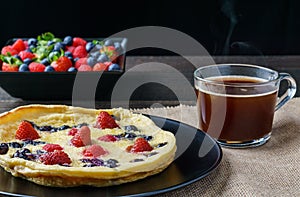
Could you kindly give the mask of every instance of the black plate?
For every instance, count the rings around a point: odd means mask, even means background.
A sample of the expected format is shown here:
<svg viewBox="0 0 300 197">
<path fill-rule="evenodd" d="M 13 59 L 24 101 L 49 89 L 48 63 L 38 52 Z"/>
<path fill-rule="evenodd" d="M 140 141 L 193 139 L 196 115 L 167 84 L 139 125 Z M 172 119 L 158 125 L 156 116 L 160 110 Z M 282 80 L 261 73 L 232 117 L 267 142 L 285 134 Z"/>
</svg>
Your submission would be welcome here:
<svg viewBox="0 0 300 197">
<path fill-rule="evenodd" d="M 80 78 L 80 83 L 75 83 L 79 85 L 74 89 L 83 95 L 76 96 L 76 99 L 90 99 L 83 93 L 92 88 L 95 90 L 92 99 L 102 100 L 110 100 L 112 91 L 115 84 L 125 71 L 127 38 L 110 38 L 112 41 L 121 43 L 122 48 L 124 49 L 124 53 L 119 56 L 116 63 L 120 64 L 121 70 L 119 71 L 89 72 L 79 72 L 75 73 L 65 72 L 42 72 L 38 73 L 28 72 L 0 72 L 0 86 L 9 94 L 13 97 L 28 100 L 69 100 L 73 98 L 73 91 L 75 79 L 78 81 Z M 15 38 L 8 41 L 6 45 L 12 44 L 18 38 Z M 103 38 L 84 38 L 87 40 L 103 40 Z M 23 38 L 21 39 L 25 40 L 28 38 Z"/>
<path fill-rule="evenodd" d="M 163 129 L 168 130 L 175 134 L 177 142 L 177 146 L 176 159 L 169 167 L 159 174 L 138 181 L 117 186 L 113 186 L 104 188 L 87 187 L 65 188 L 52 188 L 38 185 L 22 179 L 13 177 L 12 175 L 6 172 L 1 167 L 0 174 L 0 194 L 5 194 L 9 196 L 20 196 L 24 195 L 33 196 L 41 196 L 45 197 L 49 196 L 62 197 L 70 196 L 75 197 L 83 197 L 87 196 L 91 197 L 108 196 L 147 196 L 171 191 L 185 186 L 203 178 L 206 176 L 216 168 L 220 162 L 222 157 L 222 152 L 220 147 L 213 139 L 203 132 L 191 126 L 172 120 L 154 116 L 150 118 L 159 126 Z"/>
</svg>

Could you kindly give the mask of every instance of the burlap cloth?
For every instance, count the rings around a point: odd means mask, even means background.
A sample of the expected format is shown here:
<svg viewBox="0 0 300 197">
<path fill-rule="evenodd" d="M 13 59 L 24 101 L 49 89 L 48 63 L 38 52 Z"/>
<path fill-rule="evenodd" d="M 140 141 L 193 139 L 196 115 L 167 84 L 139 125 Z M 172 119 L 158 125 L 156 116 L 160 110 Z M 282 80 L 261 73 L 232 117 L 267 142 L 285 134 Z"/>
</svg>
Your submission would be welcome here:
<svg viewBox="0 0 300 197">
<path fill-rule="evenodd" d="M 194 183 L 182 188 L 166 193 L 159 195 L 162 196 L 251 196 L 300 196 L 300 98 L 293 99 L 276 112 L 271 139 L 264 145 L 256 148 L 240 149 L 234 149 L 222 148 L 223 156 L 221 163 L 210 175 Z M 196 107 L 180 105 L 176 107 L 145 109 L 136 109 L 138 111 L 154 115 L 162 116 L 181 121 L 193 126 L 197 125 Z"/>
</svg>

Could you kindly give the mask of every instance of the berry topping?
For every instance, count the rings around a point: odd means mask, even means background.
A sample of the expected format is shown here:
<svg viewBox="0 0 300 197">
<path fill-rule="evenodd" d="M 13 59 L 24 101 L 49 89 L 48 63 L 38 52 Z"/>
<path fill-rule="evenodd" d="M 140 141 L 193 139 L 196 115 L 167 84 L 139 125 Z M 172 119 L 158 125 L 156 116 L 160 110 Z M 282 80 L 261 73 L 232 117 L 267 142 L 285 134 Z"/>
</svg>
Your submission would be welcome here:
<svg viewBox="0 0 300 197">
<path fill-rule="evenodd" d="M 93 67 L 93 71 L 107 71 L 109 66 L 110 65 L 108 65 L 104 63 L 96 63 Z"/>
<path fill-rule="evenodd" d="M 16 65 L 14 65 L 3 62 L 2 67 L 2 71 L 7 72 L 15 72 L 19 70 L 18 66 Z"/>
<path fill-rule="evenodd" d="M 115 64 L 111 64 L 108 68 L 108 71 L 117 71 L 121 70 L 121 69 L 119 65 L 114 63 Z"/>
<path fill-rule="evenodd" d="M 78 69 L 81 65 L 86 64 L 87 64 L 87 59 L 89 58 L 79 58 L 75 63 L 75 68 Z"/>
<path fill-rule="evenodd" d="M 16 132 L 15 137 L 16 139 L 23 140 L 34 140 L 40 138 L 39 134 L 38 133 L 33 127 L 31 123 L 27 121 L 22 121 L 19 126 Z"/>
<path fill-rule="evenodd" d="M 27 160 L 34 160 L 35 158 L 35 156 L 31 153 L 29 149 L 25 148 L 23 149 L 18 150 L 14 153 L 13 157 L 16 158 L 14 157 L 21 158 Z"/>
<path fill-rule="evenodd" d="M 68 155 L 64 151 L 60 150 L 56 150 L 53 152 L 48 152 L 40 156 L 40 158 L 39 158 L 42 163 L 46 165 L 51 165 L 60 164 L 58 165 L 70 164 L 71 162 L 71 160 Z"/>
<path fill-rule="evenodd" d="M 76 128 L 72 128 L 68 133 L 68 135 L 75 136 L 75 135 L 78 131 L 78 129 Z"/>
<path fill-rule="evenodd" d="M 71 144 L 75 146 L 76 147 L 80 147 L 84 146 L 92 144 L 91 143 L 91 133 L 89 127 L 85 126 L 82 126 L 71 140 Z"/>
<path fill-rule="evenodd" d="M 113 135 L 108 134 L 103 136 L 102 136 L 98 138 L 99 141 L 112 142 L 114 142 L 118 140 L 118 138 Z"/>
<path fill-rule="evenodd" d="M 48 152 L 54 152 L 56 150 L 63 150 L 63 149 L 60 145 L 56 144 L 48 144 L 44 145 L 42 149 Z"/>
<path fill-rule="evenodd" d="M 143 138 L 139 138 L 135 140 L 134 145 L 130 146 L 129 145 L 126 149 L 127 152 L 138 153 L 138 152 L 151 151 L 153 150 L 153 148 L 148 142 L 148 141 Z"/>
<path fill-rule="evenodd" d="M 83 155 L 87 157 L 97 157 L 107 154 L 108 152 L 103 148 L 99 145 L 94 144 L 94 145 L 88 147 L 83 151 Z"/>
<path fill-rule="evenodd" d="M 20 144 L 21 143 L 15 142 L 10 142 L 9 145 L 10 147 L 15 148 L 21 148 L 24 146 Z"/>
<path fill-rule="evenodd" d="M 0 146 L 0 155 L 3 155 L 7 153 L 9 149 L 9 146 L 5 143 L 1 143 Z"/>
<path fill-rule="evenodd" d="M 46 68 L 45 65 L 41 64 L 42 63 L 33 62 L 29 64 L 29 68 L 30 72 L 44 72 L 45 68 Z"/>
<path fill-rule="evenodd" d="M 84 158 L 86 159 L 83 159 L 79 160 L 83 162 L 84 163 L 89 163 L 87 164 L 86 164 L 82 167 L 89 167 L 100 166 L 104 166 L 104 161 L 101 159 L 94 158 L 90 159 Z"/>
<path fill-rule="evenodd" d="M 104 129 L 108 128 L 110 129 L 115 128 L 119 128 L 119 127 L 115 121 L 111 116 L 110 114 L 104 111 L 101 111 L 97 118 L 95 127 L 97 128 Z"/>
</svg>

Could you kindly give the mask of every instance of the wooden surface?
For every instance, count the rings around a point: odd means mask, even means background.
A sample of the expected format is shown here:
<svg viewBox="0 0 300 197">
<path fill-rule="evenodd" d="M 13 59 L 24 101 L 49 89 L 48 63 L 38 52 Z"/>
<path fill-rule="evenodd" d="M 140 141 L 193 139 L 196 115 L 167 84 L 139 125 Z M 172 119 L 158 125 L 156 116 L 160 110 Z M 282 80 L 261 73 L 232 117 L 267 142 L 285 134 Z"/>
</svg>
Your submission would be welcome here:
<svg viewBox="0 0 300 197">
<path fill-rule="evenodd" d="M 55 101 L 50 99 L 47 101 L 34 101 L 26 100 L 26 101 L 10 97 L 7 93 L 0 89 L 0 111 L 5 111 L 19 105 L 34 103 L 53 104 L 60 104 L 77 105 L 87 107 L 91 107 L 106 108 L 117 105 L 130 108 L 172 106 L 180 104 L 178 103 L 195 105 L 195 94 L 193 88 L 193 71 L 198 67 L 213 63 L 237 63 L 254 64 L 268 67 L 276 70 L 280 72 L 285 72 L 289 73 L 294 77 L 298 84 L 300 84 L 300 56 L 219 56 L 211 58 L 207 57 L 187 57 L 187 59 L 177 56 L 129 56 L 126 60 L 126 71 L 122 77 L 125 81 L 123 85 L 122 91 L 131 96 L 128 98 L 124 98 L 120 96 L 114 97 L 113 104 L 110 100 L 98 101 L 77 101 L 63 100 Z M 136 88 L 132 89 L 129 88 L 130 84 L 135 84 Z M 299 85 L 298 87 L 297 96 L 300 96 Z"/>
</svg>

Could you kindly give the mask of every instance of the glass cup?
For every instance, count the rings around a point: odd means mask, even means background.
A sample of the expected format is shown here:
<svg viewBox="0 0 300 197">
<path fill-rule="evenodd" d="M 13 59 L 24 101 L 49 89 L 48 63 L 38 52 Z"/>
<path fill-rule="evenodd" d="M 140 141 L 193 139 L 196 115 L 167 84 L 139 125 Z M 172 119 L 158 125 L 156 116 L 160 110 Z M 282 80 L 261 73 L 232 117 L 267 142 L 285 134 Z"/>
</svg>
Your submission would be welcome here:
<svg viewBox="0 0 300 197">
<path fill-rule="evenodd" d="M 199 116 L 199 128 L 211 136 L 222 146 L 235 148 L 252 147 L 261 145 L 267 142 L 271 135 L 274 112 L 281 107 L 295 95 L 296 91 L 296 82 L 288 73 L 279 73 L 273 70 L 255 65 L 237 64 L 218 64 L 198 68 L 194 73 L 194 82 L 197 94 L 197 105 Z M 278 98 L 279 85 L 282 80 L 286 80 L 288 85 L 286 91 Z"/>
</svg>

